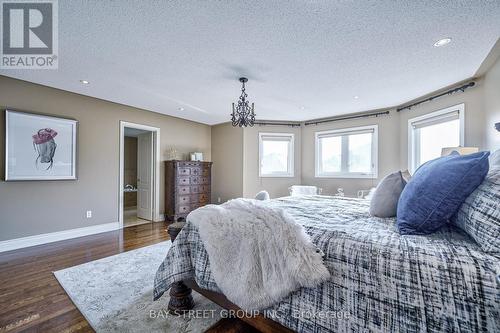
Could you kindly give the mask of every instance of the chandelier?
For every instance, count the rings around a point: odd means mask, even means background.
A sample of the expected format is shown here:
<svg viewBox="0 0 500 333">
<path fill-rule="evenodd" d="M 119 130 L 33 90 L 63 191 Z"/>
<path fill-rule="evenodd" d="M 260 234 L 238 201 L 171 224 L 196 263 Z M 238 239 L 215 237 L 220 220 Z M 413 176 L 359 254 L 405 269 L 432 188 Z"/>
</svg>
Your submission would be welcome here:
<svg viewBox="0 0 500 333">
<path fill-rule="evenodd" d="M 246 99 L 248 96 L 245 91 L 245 83 L 249 80 L 243 77 L 238 79 L 242 84 L 242 92 L 237 103 L 237 106 L 235 106 L 235 103 L 232 103 L 232 113 L 231 117 L 232 125 L 242 127 L 253 126 L 255 121 L 254 104 L 249 105 L 249 101 Z"/>
</svg>

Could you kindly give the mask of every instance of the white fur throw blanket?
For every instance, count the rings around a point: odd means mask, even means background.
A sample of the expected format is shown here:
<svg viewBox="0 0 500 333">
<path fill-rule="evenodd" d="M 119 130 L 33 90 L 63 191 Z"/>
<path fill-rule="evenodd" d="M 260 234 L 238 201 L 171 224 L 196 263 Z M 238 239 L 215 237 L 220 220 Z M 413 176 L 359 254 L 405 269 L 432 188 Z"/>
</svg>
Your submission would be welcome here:
<svg viewBox="0 0 500 333">
<path fill-rule="evenodd" d="M 325 281 L 330 275 L 322 260 L 322 254 L 311 242 L 303 227 L 297 223 L 282 209 L 268 207 L 265 203 L 256 200 L 236 199 L 221 205 L 208 205 L 191 212 L 187 219 L 197 227 L 201 238 L 207 251 L 213 276 L 219 288 L 230 301 L 247 311 L 264 309 L 280 301 L 292 292 L 302 287 L 313 287 Z"/>
</svg>

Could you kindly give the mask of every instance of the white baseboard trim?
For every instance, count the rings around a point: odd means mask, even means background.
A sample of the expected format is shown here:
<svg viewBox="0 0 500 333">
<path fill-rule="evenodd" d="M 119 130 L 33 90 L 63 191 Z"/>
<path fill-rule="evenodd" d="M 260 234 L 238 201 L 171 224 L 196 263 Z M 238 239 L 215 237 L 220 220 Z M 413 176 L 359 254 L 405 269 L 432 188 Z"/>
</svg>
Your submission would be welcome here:
<svg viewBox="0 0 500 333">
<path fill-rule="evenodd" d="M 0 241 L 0 252 L 2 252 L 44 244 L 69 239 L 101 233 L 120 229 L 119 221 L 110 223 L 86 227 L 61 231 L 37 235 L 2 241 Z"/>
<path fill-rule="evenodd" d="M 165 214 L 161 214 L 157 215 L 154 219 L 153 222 L 164 222 L 165 220 Z"/>
</svg>

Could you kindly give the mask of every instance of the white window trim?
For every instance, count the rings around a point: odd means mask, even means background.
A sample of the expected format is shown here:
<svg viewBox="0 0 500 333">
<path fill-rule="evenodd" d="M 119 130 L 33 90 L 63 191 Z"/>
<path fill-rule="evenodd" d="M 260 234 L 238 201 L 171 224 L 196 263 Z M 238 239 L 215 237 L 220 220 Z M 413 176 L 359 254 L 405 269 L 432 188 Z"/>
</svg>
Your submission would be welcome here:
<svg viewBox="0 0 500 333">
<path fill-rule="evenodd" d="M 318 132 L 315 132 L 315 178 L 365 178 L 374 179 L 378 178 L 378 125 L 371 125 L 359 127 L 338 129 Z M 353 172 L 333 172 L 328 173 L 320 171 L 320 162 L 319 137 L 326 134 L 336 134 L 343 133 L 348 134 L 351 132 L 363 131 L 365 130 L 373 130 L 372 149 L 372 156 L 373 172 L 369 173 Z"/>
<path fill-rule="evenodd" d="M 295 164 L 294 147 L 295 137 L 294 133 L 288 133 L 266 132 L 259 132 L 259 167 L 258 165 L 259 173 L 259 177 L 264 178 L 281 178 L 285 177 L 292 178 L 294 177 L 294 162 Z M 262 169 L 263 137 L 284 137 L 290 139 L 288 149 L 289 147 L 288 158 L 288 168 L 289 172 L 284 173 L 280 173 L 262 174 Z"/>
<path fill-rule="evenodd" d="M 408 167 L 409 171 L 413 174 L 416 170 L 416 145 L 413 143 L 416 142 L 416 136 L 412 124 L 416 122 L 420 122 L 432 118 L 447 114 L 458 110 L 459 114 L 459 136 L 460 146 L 464 146 L 465 137 L 464 136 L 465 103 L 462 103 L 433 112 L 420 116 L 412 118 L 408 120 Z"/>
</svg>

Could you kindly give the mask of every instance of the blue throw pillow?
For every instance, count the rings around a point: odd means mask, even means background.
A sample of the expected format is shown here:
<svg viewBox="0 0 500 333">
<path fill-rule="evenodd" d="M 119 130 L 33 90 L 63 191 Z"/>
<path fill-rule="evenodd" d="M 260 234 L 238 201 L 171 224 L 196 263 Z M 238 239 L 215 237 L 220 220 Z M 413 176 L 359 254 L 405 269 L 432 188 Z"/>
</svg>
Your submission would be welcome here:
<svg viewBox="0 0 500 333">
<path fill-rule="evenodd" d="M 451 216 L 456 213 L 460 206 L 471 193 L 482 183 L 489 169 L 488 152 L 481 152 L 462 156 L 456 153 L 430 161 L 422 165 L 416 172 L 404 189 L 399 199 L 397 209 L 397 224 L 400 234 L 406 234 L 419 235 L 432 233 L 446 224 Z"/>
</svg>

